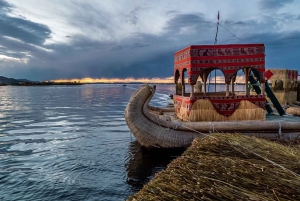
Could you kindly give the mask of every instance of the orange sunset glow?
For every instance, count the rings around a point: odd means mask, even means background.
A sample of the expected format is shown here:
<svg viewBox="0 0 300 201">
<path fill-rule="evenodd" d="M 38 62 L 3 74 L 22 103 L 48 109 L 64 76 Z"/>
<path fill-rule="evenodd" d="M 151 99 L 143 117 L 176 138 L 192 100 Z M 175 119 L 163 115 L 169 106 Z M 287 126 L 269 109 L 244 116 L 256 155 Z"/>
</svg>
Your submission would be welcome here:
<svg viewBox="0 0 300 201">
<path fill-rule="evenodd" d="M 163 78 L 127 78 L 123 79 L 119 78 L 89 78 L 75 79 L 77 78 L 71 79 L 66 79 L 50 80 L 53 82 L 71 82 L 90 83 L 130 83 L 134 82 L 145 83 L 162 83 L 167 84 L 172 83 L 174 82 L 174 78 L 172 75 L 171 77 Z"/>
<path fill-rule="evenodd" d="M 57 82 L 55 83 L 66 82 L 71 82 L 90 83 L 137 83 L 135 82 L 142 83 L 155 83 L 170 84 L 174 83 L 174 78 L 172 75 L 171 77 L 163 78 L 131 78 L 133 77 L 123 79 L 119 78 L 85 78 L 79 79 L 75 78 L 71 79 L 63 79 L 51 80 L 51 82 Z M 217 76 L 216 79 L 216 83 L 225 83 L 225 79 L 224 76 Z M 245 81 L 244 76 L 237 76 L 236 79 L 236 83 L 244 83 Z M 211 77 L 211 83 L 214 83 L 214 77 Z M 199 81 L 202 81 L 201 78 L 198 78 Z M 185 81 L 186 84 L 188 82 L 186 78 Z"/>
</svg>

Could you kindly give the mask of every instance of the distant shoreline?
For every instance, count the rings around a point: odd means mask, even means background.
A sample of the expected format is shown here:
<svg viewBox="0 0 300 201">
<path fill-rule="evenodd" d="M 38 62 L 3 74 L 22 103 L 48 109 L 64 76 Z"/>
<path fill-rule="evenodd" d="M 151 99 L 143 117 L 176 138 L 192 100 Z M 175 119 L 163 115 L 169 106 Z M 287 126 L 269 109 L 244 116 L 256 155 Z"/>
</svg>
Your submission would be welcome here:
<svg viewBox="0 0 300 201">
<path fill-rule="evenodd" d="M 76 85 L 93 84 L 105 84 L 122 85 L 140 84 L 151 84 L 156 85 L 154 84 L 167 85 L 174 85 L 174 83 L 144 83 L 140 82 L 122 83 L 111 83 L 103 82 L 89 83 L 85 83 L 75 82 L 77 83 L 71 82 L 62 82 L 58 83 L 54 82 L 44 82 L 38 83 L 38 82 L 36 83 L 24 83 L 4 84 L 0 84 L 0 86 L 49 86 L 66 85 Z M 235 85 L 246 85 L 243 83 L 235 83 Z M 226 85 L 223 83 L 216 83 L 216 85 Z M 211 85 L 215 85 L 215 83 L 211 83 Z"/>
</svg>

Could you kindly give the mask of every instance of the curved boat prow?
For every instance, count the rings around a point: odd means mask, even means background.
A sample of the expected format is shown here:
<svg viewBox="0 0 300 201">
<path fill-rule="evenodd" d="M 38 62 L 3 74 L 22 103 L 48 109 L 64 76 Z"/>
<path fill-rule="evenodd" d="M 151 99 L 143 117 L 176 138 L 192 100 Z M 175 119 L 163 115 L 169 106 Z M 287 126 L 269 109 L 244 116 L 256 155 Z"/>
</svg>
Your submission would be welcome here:
<svg viewBox="0 0 300 201">
<path fill-rule="evenodd" d="M 131 131 L 141 145 L 145 147 L 167 148 L 176 147 L 188 147 L 195 137 L 203 137 L 204 135 L 193 132 L 173 130 L 167 127 L 162 126 L 157 123 L 155 123 L 146 116 L 149 117 L 148 104 L 152 97 L 156 89 L 148 85 L 142 85 L 137 91 L 133 93 L 125 110 L 125 119 L 128 126 Z"/>
</svg>

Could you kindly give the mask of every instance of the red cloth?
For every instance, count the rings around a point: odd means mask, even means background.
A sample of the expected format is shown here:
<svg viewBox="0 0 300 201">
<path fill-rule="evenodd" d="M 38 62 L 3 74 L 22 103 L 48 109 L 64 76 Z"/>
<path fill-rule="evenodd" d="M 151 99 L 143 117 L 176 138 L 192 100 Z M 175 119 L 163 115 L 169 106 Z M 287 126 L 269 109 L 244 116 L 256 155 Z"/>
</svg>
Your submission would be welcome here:
<svg viewBox="0 0 300 201">
<path fill-rule="evenodd" d="M 266 79 L 270 79 L 274 74 L 273 75 L 272 71 L 268 70 L 265 72 L 265 75 Z"/>
</svg>

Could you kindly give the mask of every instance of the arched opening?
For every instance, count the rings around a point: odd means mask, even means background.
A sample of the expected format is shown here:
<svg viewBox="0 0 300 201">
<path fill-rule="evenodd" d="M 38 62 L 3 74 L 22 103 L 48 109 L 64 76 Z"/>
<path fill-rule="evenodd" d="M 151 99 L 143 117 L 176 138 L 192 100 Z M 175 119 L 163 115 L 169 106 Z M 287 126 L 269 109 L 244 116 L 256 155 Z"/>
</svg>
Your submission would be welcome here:
<svg viewBox="0 0 300 201">
<path fill-rule="evenodd" d="M 283 91 L 283 81 L 279 79 L 280 80 L 276 80 L 275 82 L 274 91 Z"/>
<path fill-rule="evenodd" d="M 182 95 L 184 96 L 189 95 L 186 93 L 190 93 L 189 87 L 185 86 L 188 84 L 188 74 L 187 69 L 184 68 L 182 72 L 182 79 L 181 77 L 182 84 Z"/>
<path fill-rule="evenodd" d="M 177 69 L 174 76 L 175 88 L 176 91 L 175 92 L 176 95 L 182 95 L 182 85 L 181 83 L 179 70 Z"/>
<path fill-rule="evenodd" d="M 221 92 L 225 92 L 225 87 L 224 85 L 225 81 L 225 77 L 222 71 L 221 70 L 216 68 L 217 69 L 209 69 L 207 77 L 206 86 L 206 91 L 212 93 L 212 92 L 214 93 Z"/>
<path fill-rule="evenodd" d="M 177 69 L 174 76 L 174 80 L 177 85 L 178 82 L 179 77 L 180 79 L 180 74 L 178 69 Z"/>
<path fill-rule="evenodd" d="M 289 91 L 293 91 L 294 85 L 294 81 L 290 80 L 292 81 L 288 81 L 287 86 L 287 87 Z"/>
<path fill-rule="evenodd" d="M 245 79 L 245 74 L 243 69 L 242 68 L 238 70 L 233 77 L 231 81 L 232 85 L 231 93 L 237 95 L 244 95 L 246 94 Z"/>
</svg>

